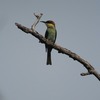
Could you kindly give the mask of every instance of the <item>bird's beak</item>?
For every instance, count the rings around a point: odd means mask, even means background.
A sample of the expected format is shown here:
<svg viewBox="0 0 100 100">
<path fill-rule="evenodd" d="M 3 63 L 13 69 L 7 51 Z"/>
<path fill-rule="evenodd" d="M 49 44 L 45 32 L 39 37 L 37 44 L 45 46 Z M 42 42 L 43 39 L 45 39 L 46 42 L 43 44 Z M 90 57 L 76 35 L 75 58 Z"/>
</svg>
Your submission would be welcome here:
<svg viewBox="0 0 100 100">
<path fill-rule="evenodd" d="M 46 23 L 45 21 L 41 21 L 39 22 Z"/>
</svg>

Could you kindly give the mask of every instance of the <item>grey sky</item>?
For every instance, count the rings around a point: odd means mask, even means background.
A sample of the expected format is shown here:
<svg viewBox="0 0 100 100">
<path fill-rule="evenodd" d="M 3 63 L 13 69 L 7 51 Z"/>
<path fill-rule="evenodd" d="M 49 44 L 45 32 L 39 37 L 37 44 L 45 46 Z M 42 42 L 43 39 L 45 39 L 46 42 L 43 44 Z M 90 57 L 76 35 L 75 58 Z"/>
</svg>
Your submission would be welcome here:
<svg viewBox="0 0 100 100">
<path fill-rule="evenodd" d="M 37 39 L 30 35 L 28 35 L 18 29 L 13 23 L 18 22 L 30 28 L 35 18 L 33 15 L 34 12 L 38 13 L 42 13 L 44 14 L 41 20 L 46 20 L 50 19 L 55 21 L 57 29 L 58 34 L 56 43 L 78 54 L 83 58 L 90 62 L 94 66 L 96 70 L 100 73 L 100 49 L 99 45 L 100 41 L 100 1 L 98 0 L 41 0 L 1 0 L 0 3 L 0 100 L 100 100 L 100 82 L 93 76 L 80 77 L 80 72 L 86 72 L 86 69 L 79 63 L 62 54 L 58 54 L 58 52 L 54 50 L 52 52 L 52 60 L 53 66 L 46 66 L 46 55 L 44 45 L 39 43 Z M 35 29 L 43 35 L 46 29 L 45 25 L 39 23 Z"/>
</svg>

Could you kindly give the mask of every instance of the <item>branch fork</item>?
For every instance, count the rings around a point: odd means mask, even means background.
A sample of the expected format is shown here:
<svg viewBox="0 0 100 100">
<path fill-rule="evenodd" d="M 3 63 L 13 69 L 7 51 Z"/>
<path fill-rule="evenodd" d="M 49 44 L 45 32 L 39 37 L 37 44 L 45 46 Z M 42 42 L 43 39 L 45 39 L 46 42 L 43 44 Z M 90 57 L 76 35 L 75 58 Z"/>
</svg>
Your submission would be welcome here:
<svg viewBox="0 0 100 100">
<path fill-rule="evenodd" d="M 34 13 L 34 15 L 36 18 L 36 19 L 31 27 L 32 31 L 34 31 L 35 33 L 35 28 L 36 26 L 39 22 L 43 14 L 42 13 L 38 14 L 38 15 Z"/>
</svg>

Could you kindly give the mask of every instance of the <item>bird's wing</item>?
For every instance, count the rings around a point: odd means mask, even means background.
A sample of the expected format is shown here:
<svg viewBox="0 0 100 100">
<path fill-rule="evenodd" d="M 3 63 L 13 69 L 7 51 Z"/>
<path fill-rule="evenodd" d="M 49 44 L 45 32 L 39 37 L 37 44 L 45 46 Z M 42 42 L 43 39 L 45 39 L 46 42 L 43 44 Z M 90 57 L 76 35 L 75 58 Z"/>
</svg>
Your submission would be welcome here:
<svg viewBox="0 0 100 100">
<path fill-rule="evenodd" d="M 48 37 L 48 31 L 46 29 L 45 36 L 46 40 Z"/>
</svg>

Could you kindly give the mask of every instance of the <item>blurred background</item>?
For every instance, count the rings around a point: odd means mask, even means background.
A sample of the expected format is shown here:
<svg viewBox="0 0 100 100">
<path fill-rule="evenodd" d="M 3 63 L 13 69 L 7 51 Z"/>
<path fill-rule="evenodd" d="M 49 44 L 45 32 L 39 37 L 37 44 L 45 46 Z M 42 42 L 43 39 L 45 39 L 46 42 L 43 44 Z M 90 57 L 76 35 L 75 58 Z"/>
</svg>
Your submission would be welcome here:
<svg viewBox="0 0 100 100">
<path fill-rule="evenodd" d="M 40 0 L 42 1 L 36 0 L 0 0 L 0 100 L 100 100 L 100 83 L 97 78 L 92 75 L 84 77 L 80 76 L 80 72 L 85 72 L 87 71 L 79 62 L 75 61 L 67 56 L 62 54 L 59 54 L 56 50 L 52 50 L 52 66 L 46 66 L 46 55 L 45 48 L 44 44 L 40 44 L 38 40 L 31 35 L 30 34 L 26 34 L 15 26 L 15 21 L 25 26 L 30 28 L 33 23 L 35 19 L 32 13 L 43 13 L 41 20 L 45 21 L 49 19 L 55 21 L 58 34 L 56 43 L 76 53 L 93 65 L 96 70 L 100 73 L 100 45 L 99 47 L 100 39 L 100 1 L 98 0 L 48 0 L 50 1 L 44 0 Z M 46 28 L 44 24 L 38 22 L 36 29 L 40 34 L 44 35 Z"/>
</svg>

